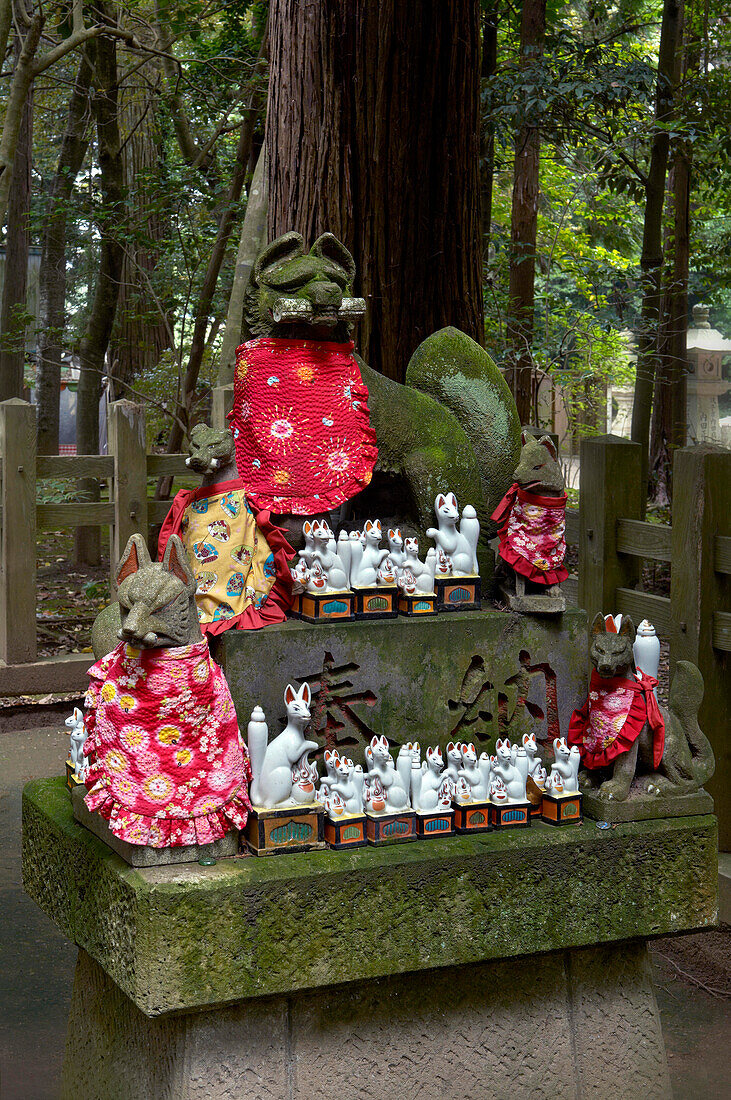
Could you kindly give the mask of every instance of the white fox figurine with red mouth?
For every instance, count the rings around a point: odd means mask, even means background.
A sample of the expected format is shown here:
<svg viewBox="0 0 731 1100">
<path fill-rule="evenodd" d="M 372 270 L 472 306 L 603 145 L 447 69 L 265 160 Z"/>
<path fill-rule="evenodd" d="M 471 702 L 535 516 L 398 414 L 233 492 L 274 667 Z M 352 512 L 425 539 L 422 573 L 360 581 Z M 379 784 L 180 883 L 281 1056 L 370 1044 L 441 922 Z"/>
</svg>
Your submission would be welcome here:
<svg viewBox="0 0 731 1100">
<path fill-rule="evenodd" d="M 436 498 L 434 508 L 439 529 L 429 528 L 426 533 L 429 538 L 433 539 L 437 546 L 451 562 L 453 575 L 460 576 L 474 576 L 479 573 L 476 554 L 480 531 L 480 527 L 475 509 L 470 505 L 465 505 L 460 519 L 457 501 L 454 493 L 450 492 L 445 495 L 440 493 Z M 457 526 L 458 519 L 460 525 L 458 531 Z"/>
<path fill-rule="evenodd" d="M 366 521 L 364 532 L 364 544 L 360 538 L 351 536 L 350 541 L 350 587 L 372 587 L 376 585 L 378 570 L 389 553 L 388 549 L 381 548 L 382 529 L 380 520 Z"/>
<path fill-rule="evenodd" d="M 405 786 L 391 756 L 386 736 L 374 736 L 365 751 L 366 761 L 370 775 L 378 777 L 384 789 L 386 800 L 386 808 L 389 813 L 409 808 L 409 791 Z"/>
<path fill-rule="evenodd" d="M 291 802 L 293 782 L 292 770 L 294 765 L 306 758 L 307 752 L 318 748 L 317 742 L 305 739 L 304 731 L 310 720 L 311 714 L 309 707 L 311 696 L 309 684 L 305 683 L 297 690 L 288 683 L 284 696 L 287 718 L 287 724 L 284 730 L 268 744 L 262 758 L 255 752 L 252 762 L 253 777 L 250 790 L 252 803 L 256 806 L 271 809 Z M 314 802 L 314 789 L 311 796 Z"/>
<path fill-rule="evenodd" d="M 578 775 L 581 758 L 580 751 L 577 746 L 568 746 L 565 737 L 555 738 L 553 743 L 555 760 L 551 768 L 551 781 L 557 774 L 561 778 L 565 793 L 579 793 Z"/>
<path fill-rule="evenodd" d="M 487 777 L 480 765 L 474 744 L 470 743 L 462 745 L 462 766 L 459 772 L 460 778 L 464 778 L 471 790 L 471 800 L 477 802 L 487 800 L 489 787 L 489 771 Z"/>
<path fill-rule="evenodd" d="M 496 743 L 496 756 L 491 759 L 493 774 L 498 775 L 503 782 L 510 802 L 524 802 L 526 798 L 526 790 L 529 762 L 525 748 L 521 747 L 515 749 L 507 738 L 503 739 L 497 738 Z"/>
</svg>

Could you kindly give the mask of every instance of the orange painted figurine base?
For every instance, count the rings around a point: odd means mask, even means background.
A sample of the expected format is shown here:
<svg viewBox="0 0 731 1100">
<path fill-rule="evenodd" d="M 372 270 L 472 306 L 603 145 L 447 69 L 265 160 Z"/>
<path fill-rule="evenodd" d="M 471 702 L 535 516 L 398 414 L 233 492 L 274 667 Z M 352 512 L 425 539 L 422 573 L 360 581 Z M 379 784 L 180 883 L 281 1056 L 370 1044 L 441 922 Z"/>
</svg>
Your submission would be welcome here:
<svg viewBox="0 0 731 1100">
<path fill-rule="evenodd" d="M 296 597 L 291 614 L 295 617 L 314 623 L 329 621 L 348 621 L 354 618 L 354 607 L 355 597 L 351 591 L 345 592 L 315 593 L 305 592 Z"/>
<path fill-rule="evenodd" d="M 398 590 L 395 586 L 377 586 L 362 588 L 355 588 L 355 620 L 382 619 L 396 618 L 398 614 L 397 602 L 398 598 Z"/>
<path fill-rule="evenodd" d="M 324 832 L 325 818 L 325 808 L 319 803 L 311 803 L 305 806 L 297 806 L 273 809 L 255 808 L 250 812 L 243 835 L 249 849 L 257 856 L 273 855 L 293 851 L 306 851 L 326 848 Z"/>
<path fill-rule="evenodd" d="M 416 833 L 419 838 L 430 838 L 442 836 L 451 836 L 455 834 L 454 819 L 454 814 L 452 810 L 443 810 L 426 813 L 416 812 Z"/>
<path fill-rule="evenodd" d="M 412 617 L 435 614 L 437 610 L 435 594 L 408 595 L 402 592 L 398 595 L 398 610 L 400 614 L 408 617 Z"/>
<path fill-rule="evenodd" d="M 330 848 L 337 850 L 364 847 L 368 842 L 366 834 L 366 818 L 364 814 L 344 814 L 336 818 L 326 815 L 324 826 L 324 838 Z"/>
<path fill-rule="evenodd" d="M 453 801 L 455 831 L 460 834 L 491 831 L 490 815 L 491 804 L 487 802 L 461 803 Z"/>
<path fill-rule="evenodd" d="M 568 824 L 579 824 L 583 821 L 582 804 L 582 793 L 577 792 L 560 795 L 554 795 L 547 793 L 543 794 L 541 817 L 544 822 L 558 826 Z"/>
<path fill-rule="evenodd" d="M 415 815 L 413 811 L 407 810 L 401 813 L 379 814 L 366 814 L 366 833 L 368 842 L 373 845 L 380 845 L 404 842 L 416 839 L 416 832 Z"/>
<path fill-rule="evenodd" d="M 531 807 L 528 801 L 519 803 L 506 803 L 499 805 L 491 802 L 490 809 L 490 817 L 491 823 L 495 828 L 514 827 L 530 827 L 531 821 Z"/>
<path fill-rule="evenodd" d="M 481 585 L 479 576 L 460 576 L 441 579 L 435 578 L 436 605 L 439 611 L 450 611 L 481 610 Z"/>
</svg>

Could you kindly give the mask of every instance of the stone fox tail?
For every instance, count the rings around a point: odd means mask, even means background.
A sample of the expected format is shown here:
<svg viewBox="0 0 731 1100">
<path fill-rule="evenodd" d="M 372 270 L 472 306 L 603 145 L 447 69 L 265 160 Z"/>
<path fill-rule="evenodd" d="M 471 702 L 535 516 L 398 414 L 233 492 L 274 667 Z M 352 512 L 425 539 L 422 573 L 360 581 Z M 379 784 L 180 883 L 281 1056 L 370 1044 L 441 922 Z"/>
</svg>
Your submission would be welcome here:
<svg viewBox="0 0 731 1100">
<path fill-rule="evenodd" d="M 682 776 L 695 785 L 702 786 L 713 775 L 715 764 L 714 754 L 709 740 L 701 730 L 698 721 L 698 712 L 703 698 L 704 688 L 702 675 L 696 666 L 687 661 L 680 660 L 677 663 L 669 694 L 668 707 L 670 714 L 678 723 L 690 748 L 690 774 Z M 682 768 L 682 758 L 678 763 Z"/>
</svg>

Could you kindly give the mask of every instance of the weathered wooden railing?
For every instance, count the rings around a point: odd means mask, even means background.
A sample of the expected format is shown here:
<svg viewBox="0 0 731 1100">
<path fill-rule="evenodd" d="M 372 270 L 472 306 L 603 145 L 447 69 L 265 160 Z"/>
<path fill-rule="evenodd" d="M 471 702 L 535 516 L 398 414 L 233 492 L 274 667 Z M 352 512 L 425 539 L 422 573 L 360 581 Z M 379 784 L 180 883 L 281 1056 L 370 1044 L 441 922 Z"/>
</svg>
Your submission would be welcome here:
<svg viewBox="0 0 731 1100">
<path fill-rule="evenodd" d="M 170 502 L 148 499 L 148 482 L 164 475 L 180 476 L 186 474 L 185 455 L 147 455 L 144 407 L 123 400 L 110 405 L 108 419 L 108 456 L 36 456 L 36 409 L 24 402 L 15 400 L 0 403 L 0 458 L 2 462 L 0 488 L 0 695 L 80 689 L 92 657 L 83 653 L 57 658 L 37 661 L 36 618 L 36 531 L 89 526 L 109 527 L 112 570 L 130 535 L 164 519 Z M 36 503 L 36 482 L 47 479 L 76 479 L 82 476 L 109 480 L 109 502 Z"/>
</svg>

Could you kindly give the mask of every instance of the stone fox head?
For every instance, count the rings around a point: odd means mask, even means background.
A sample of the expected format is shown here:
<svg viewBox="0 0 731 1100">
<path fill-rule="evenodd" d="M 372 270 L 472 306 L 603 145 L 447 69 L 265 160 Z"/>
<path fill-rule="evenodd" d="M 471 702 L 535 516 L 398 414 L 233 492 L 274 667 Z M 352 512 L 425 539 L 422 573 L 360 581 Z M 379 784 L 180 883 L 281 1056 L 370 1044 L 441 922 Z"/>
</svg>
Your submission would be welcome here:
<svg viewBox="0 0 731 1100">
<path fill-rule="evenodd" d="M 122 556 L 117 575 L 118 597 L 121 618 L 120 639 L 138 648 L 175 647 L 193 644 L 202 638 L 195 600 L 196 583 L 183 545 L 178 536 L 173 535 L 168 542 L 162 562 L 152 562 L 142 536 L 136 533 L 129 540 Z"/>
<path fill-rule="evenodd" d="M 198 473 L 203 475 L 212 474 L 234 463 L 234 440 L 230 429 L 215 430 L 203 424 L 197 424 L 190 433 L 190 452 L 186 460 L 186 466 Z"/>
<path fill-rule="evenodd" d="M 344 297 L 349 295 L 355 274 L 355 264 L 349 251 L 330 233 L 321 234 L 307 253 L 301 234 L 290 232 L 278 238 L 265 248 L 255 262 L 244 299 L 245 338 L 252 336 L 286 337 L 346 342 L 349 338 L 350 324 L 347 318 L 340 316 Z M 300 300 L 307 306 L 304 318 L 291 317 L 280 322 L 275 321 L 275 309 L 280 300 Z"/>
<path fill-rule="evenodd" d="M 592 664 L 600 676 L 610 678 L 615 676 L 630 677 L 635 668 L 633 646 L 635 638 L 635 628 L 631 618 L 624 616 L 618 633 L 608 632 L 603 615 L 599 612 L 593 621 L 590 648 L 590 657 Z"/>
<path fill-rule="evenodd" d="M 563 494 L 565 484 L 553 442 L 549 436 L 543 436 L 537 439 L 525 430 L 522 434 L 522 447 L 519 462 L 514 472 L 514 479 L 522 489 L 558 495 Z"/>
</svg>

